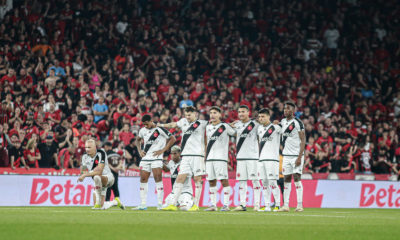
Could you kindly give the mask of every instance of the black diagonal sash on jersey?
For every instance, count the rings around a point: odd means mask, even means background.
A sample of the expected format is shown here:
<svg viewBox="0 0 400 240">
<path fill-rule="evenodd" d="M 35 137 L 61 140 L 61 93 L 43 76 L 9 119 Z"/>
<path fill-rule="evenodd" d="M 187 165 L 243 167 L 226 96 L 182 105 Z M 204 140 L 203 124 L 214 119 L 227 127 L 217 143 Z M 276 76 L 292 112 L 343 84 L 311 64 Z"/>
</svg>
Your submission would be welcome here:
<svg viewBox="0 0 400 240">
<path fill-rule="evenodd" d="M 146 152 L 147 154 L 147 152 L 150 148 L 154 142 L 158 137 L 160 134 L 158 130 L 156 129 L 152 134 L 152 136 L 148 139 L 149 140 L 147 141 L 152 143 L 147 143 L 144 148 L 144 152 Z"/>
<path fill-rule="evenodd" d="M 248 133 L 252 131 L 254 129 L 255 123 L 253 122 L 251 122 L 241 134 L 238 142 L 236 147 L 237 151 L 236 150 L 237 154 L 238 154 L 246 138 Z"/>
<path fill-rule="evenodd" d="M 197 121 L 191 125 L 190 128 L 188 128 L 184 135 L 183 135 L 181 143 L 181 152 L 183 152 L 185 146 L 187 141 L 195 130 L 200 126 L 200 122 L 198 121 Z"/>
<path fill-rule="evenodd" d="M 93 170 L 97 167 L 99 163 L 101 163 L 105 164 L 106 154 L 103 150 L 97 150 L 97 151 L 92 167 L 91 171 L 92 170 Z"/>
<path fill-rule="evenodd" d="M 206 157 L 207 157 L 211 149 L 211 148 L 215 142 L 216 140 L 226 129 L 224 125 L 221 125 L 214 133 L 211 138 L 212 140 L 209 141 L 207 145 Z"/>
<path fill-rule="evenodd" d="M 179 172 L 179 166 L 181 165 L 178 165 L 175 169 L 175 171 L 171 174 L 171 183 L 172 187 L 173 187 L 177 177 L 172 177 L 173 176 L 177 176 Z"/>
<path fill-rule="evenodd" d="M 259 151 L 261 155 L 261 153 L 263 148 L 267 140 L 267 138 L 268 138 L 272 135 L 275 130 L 275 127 L 273 126 L 271 126 L 264 134 L 262 138 L 261 139 L 260 143 L 260 147 Z"/>
<path fill-rule="evenodd" d="M 285 147 L 285 143 L 287 139 L 287 136 L 285 136 L 285 132 L 286 134 L 290 134 L 295 128 L 295 125 L 294 120 L 286 129 L 284 132 L 282 140 L 282 144 L 281 142 L 283 148 Z"/>
</svg>

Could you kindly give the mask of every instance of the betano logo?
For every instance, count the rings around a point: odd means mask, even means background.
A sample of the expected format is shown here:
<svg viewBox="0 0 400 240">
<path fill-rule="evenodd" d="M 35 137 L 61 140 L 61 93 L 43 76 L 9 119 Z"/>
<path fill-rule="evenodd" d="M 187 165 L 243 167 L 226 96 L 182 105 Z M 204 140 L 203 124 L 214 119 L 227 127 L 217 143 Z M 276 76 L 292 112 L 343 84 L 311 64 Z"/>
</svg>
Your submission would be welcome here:
<svg viewBox="0 0 400 240">
<path fill-rule="evenodd" d="M 360 200 L 360 207 L 369 207 L 374 205 L 375 204 L 379 207 L 400 207 L 400 188 L 396 189 L 393 185 L 391 185 L 387 188 L 382 188 L 376 189 L 376 188 L 375 184 L 369 184 L 369 183 L 362 184 L 362 186 Z"/>
<path fill-rule="evenodd" d="M 71 180 L 67 180 L 64 185 L 60 184 L 50 184 L 50 180 L 45 178 L 34 178 L 32 182 L 32 186 L 30 200 L 30 204 L 35 205 L 46 203 L 49 199 L 52 204 L 56 205 L 60 205 L 62 202 L 66 205 L 86 205 L 90 204 L 92 192 L 94 188 L 90 184 L 86 187 L 82 184 L 72 184 Z"/>
</svg>

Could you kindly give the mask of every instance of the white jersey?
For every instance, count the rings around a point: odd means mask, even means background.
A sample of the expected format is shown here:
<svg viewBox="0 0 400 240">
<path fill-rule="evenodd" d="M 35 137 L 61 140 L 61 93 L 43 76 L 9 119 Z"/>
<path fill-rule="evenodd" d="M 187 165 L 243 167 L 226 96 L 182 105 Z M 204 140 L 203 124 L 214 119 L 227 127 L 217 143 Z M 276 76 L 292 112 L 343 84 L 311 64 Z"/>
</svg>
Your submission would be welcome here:
<svg viewBox="0 0 400 240">
<path fill-rule="evenodd" d="M 103 170 L 102 175 L 106 175 L 111 173 L 111 168 L 110 170 L 106 152 L 102 149 L 98 149 L 94 157 L 89 156 L 88 154 L 84 154 L 82 157 L 82 161 L 81 165 L 87 168 L 89 172 L 93 171 L 98 165 L 99 164 L 101 163 L 105 165 Z"/>
<path fill-rule="evenodd" d="M 167 165 L 167 166 L 170 170 L 171 178 L 171 182 L 172 188 L 173 188 L 175 181 L 179 173 L 179 170 L 180 162 L 176 163 L 172 160 L 170 160 Z M 191 182 L 191 178 L 187 177 L 184 183 L 183 182 L 182 194 L 184 193 L 188 193 L 192 195 L 193 195 L 193 191 Z"/>
<path fill-rule="evenodd" d="M 223 161 L 228 162 L 229 140 L 229 136 L 235 136 L 236 132 L 229 124 L 223 123 L 222 122 L 216 125 L 209 124 L 206 128 L 207 141 L 206 160 L 209 161 Z"/>
<path fill-rule="evenodd" d="M 144 145 L 142 150 L 147 154 L 142 158 L 142 161 L 161 160 L 163 159 L 163 155 L 153 156 L 153 153 L 164 148 L 168 139 L 171 137 L 171 133 L 167 130 L 164 128 L 158 127 L 157 127 L 150 129 L 144 128 L 140 129 L 139 133 L 139 137 L 143 139 L 144 141 Z"/>
<path fill-rule="evenodd" d="M 236 140 L 236 156 L 237 160 L 258 160 L 259 154 L 259 149 L 257 135 L 257 130 L 259 123 L 253 120 L 244 123 L 240 121 L 234 124 L 237 133 Z"/>
<path fill-rule="evenodd" d="M 183 132 L 181 144 L 181 156 L 195 156 L 204 157 L 204 136 L 206 127 L 208 122 L 204 120 L 197 120 L 191 123 L 185 118 L 183 118 L 177 122 L 177 125 Z"/>
<path fill-rule="evenodd" d="M 260 151 L 259 160 L 262 161 L 269 161 L 274 160 L 279 161 L 280 140 L 281 134 L 281 126 L 273 124 L 270 124 L 266 126 L 259 126 L 258 131 L 258 135 Z"/>
<path fill-rule="evenodd" d="M 300 119 L 296 118 L 290 119 L 292 120 L 288 120 L 285 118 L 281 120 L 282 130 L 282 142 L 283 148 L 282 155 L 285 156 L 299 156 L 300 150 L 300 138 L 299 133 L 300 131 L 304 131 L 304 125 Z"/>
</svg>

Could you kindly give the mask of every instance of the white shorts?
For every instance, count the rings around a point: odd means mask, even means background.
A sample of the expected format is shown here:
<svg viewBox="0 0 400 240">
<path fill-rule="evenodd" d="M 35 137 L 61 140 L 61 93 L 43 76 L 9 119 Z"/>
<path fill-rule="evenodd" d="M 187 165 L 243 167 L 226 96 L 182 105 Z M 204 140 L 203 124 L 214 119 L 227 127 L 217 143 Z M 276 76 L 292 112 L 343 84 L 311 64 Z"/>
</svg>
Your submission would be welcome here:
<svg viewBox="0 0 400 240">
<path fill-rule="evenodd" d="M 283 175 L 302 174 L 303 167 L 304 163 L 304 154 L 301 159 L 301 164 L 298 166 L 295 165 L 296 159 L 297 161 L 297 156 L 283 156 L 283 160 L 282 171 Z"/>
<path fill-rule="evenodd" d="M 146 160 L 144 161 L 142 160 L 139 165 L 140 170 L 142 170 L 147 172 L 151 172 L 152 169 L 157 168 L 161 168 L 163 167 L 163 163 L 162 160 L 152 160 L 148 161 Z"/>
<path fill-rule="evenodd" d="M 180 210 L 184 211 L 188 211 L 193 205 L 194 203 L 192 194 L 186 192 L 182 192 L 178 200 L 178 203 Z M 163 207 L 167 207 L 169 205 L 173 204 L 173 200 L 174 194 L 172 191 L 171 194 L 169 194 L 165 200 Z"/>
<path fill-rule="evenodd" d="M 107 182 L 106 186 L 102 187 L 101 194 L 103 196 L 105 196 L 107 191 L 107 188 L 111 187 L 112 186 L 113 186 L 115 180 L 113 174 L 111 173 L 105 175 L 101 175 L 107 177 L 108 181 L 107 179 Z"/>
<path fill-rule="evenodd" d="M 279 161 L 277 160 L 275 161 L 272 160 L 268 161 L 262 161 L 258 162 L 258 175 L 259 179 L 278 180 L 279 178 Z"/>
<path fill-rule="evenodd" d="M 228 179 L 228 169 L 227 162 L 223 161 L 207 161 L 206 164 L 206 179 L 209 180 L 221 180 Z"/>
<path fill-rule="evenodd" d="M 200 176 L 205 175 L 205 168 L 204 157 L 194 156 L 183 156 L 181 161 L 180 166 L 179 174 L 188 174 L 188 176 Z"/>
<path fill-rule="evenodd" d="M 237 163 L 236 179 L 240 181 L 249 180 L 257 180 L 257 165 L 258 161 L 256 160 L 238 160 Z"/>
</svg>

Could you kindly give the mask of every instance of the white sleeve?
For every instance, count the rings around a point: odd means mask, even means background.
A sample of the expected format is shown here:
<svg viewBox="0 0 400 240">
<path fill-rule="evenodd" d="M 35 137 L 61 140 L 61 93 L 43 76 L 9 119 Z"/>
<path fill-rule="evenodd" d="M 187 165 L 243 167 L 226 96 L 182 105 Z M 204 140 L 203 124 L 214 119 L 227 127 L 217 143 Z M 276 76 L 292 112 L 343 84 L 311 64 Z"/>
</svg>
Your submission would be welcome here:
<svg viewBox="0 0 400 240">
<path fill-rule="evenodd" d="M 225 126 L 227 130 L 228 135 L 233 136 L 235 136 L 236 132 L 237 131 L 230 126 L 230 125 L 225 123 Z"/>
<path fill-rule="evenodd" d="M 140 138 L 142 138 L 143 140 L 144 136 L 143 132 L 144 130 L 142 129 L 144 128 L 140 129 L 139 134 L 138 134 Z"/>
<path fill-rule="evenodd" d="M 159 126 L 160 132 L 161 136 L 162 135 L 167 139 L 169 139 L 172 135 L 167 129 L 160 127 Z"/>
<path fill-rule="evenodd" d="M 185 122 L 186 118 L 184 118 L 180 119 L 176 124 L 177 124 L 177 127 L 182 128 Z"/>
</svg>

